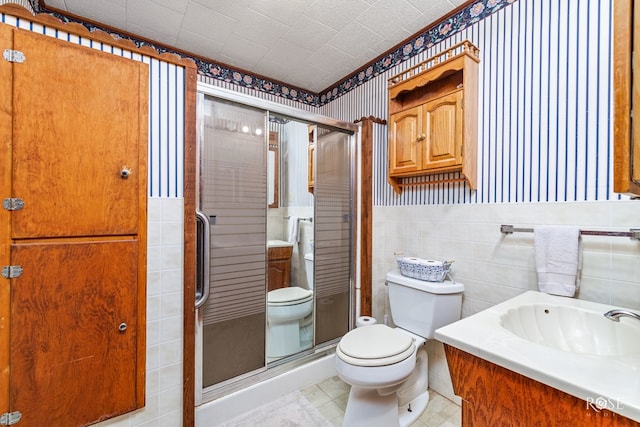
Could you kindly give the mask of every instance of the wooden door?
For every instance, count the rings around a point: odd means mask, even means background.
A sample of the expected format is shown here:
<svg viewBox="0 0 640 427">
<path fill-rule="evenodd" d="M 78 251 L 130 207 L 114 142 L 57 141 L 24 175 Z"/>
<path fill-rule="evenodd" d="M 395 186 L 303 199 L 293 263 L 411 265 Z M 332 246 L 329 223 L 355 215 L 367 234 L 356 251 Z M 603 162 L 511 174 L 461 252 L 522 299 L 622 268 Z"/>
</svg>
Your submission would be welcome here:
<svg viewBox="0 0 640 427">
<path fill-rule="evenodd" d="M 457 91 L 441 97 L 427 103 L 423 106 L 426 128 L 426 138 L 424 142 L 422 165 L 423 169 L 428 170 L 462 167 L 462 145 L 463 141 L 462 134 L 463 125 L 462 104 L 462 91 Z"/>
<path fill-rule="evenodd" d="M 9 82 L 0 110 L 0 136 L 8 136 L 4 158 L 0 162 L 1 198 L 19 198 L 25 203 L 21 209 L 1 212 L 8 225 L 0 230 L 2 265 L 20 266 L 22 273 L 2 280 L 0 313 L 3 345 L 0 358 L 3 370 L 0 412 L 21 412 L 20 426 L 62 425 L 71 427 L 90 424 L 144 406 L 146 242 L 146 177 L 148 72 L 144 64 L 2 25 L 0 31 L 2 49 L 13 49 L 24 54 L 25 62 L 4 62 L 0 66 L 0 80 Z"/>
<path fill-rule="evenodd" d="M 10 397 L 11 408 L 21 412 L 23 416 L 20 426 L 44 426 L 48 425 L 73 426 L 104 418 L 111 413 L 123 413 L 135 409 L 136 335 L 136 288 L 127 284 L 136 283 L 137 241 L 123 241 L 113 242 L 98 241 L 71 243 L 20 243 L 12 247 L 12 264 L 21 266 L 25 272 L 19 277 L 11 280 L 11 313 L 12 331 L 10 343 L 11 392 Z"/>
<path fill-rule="evenodd" d="M 421 107 L 420 106 L 394 114 L 390 116 L 389 131 L 389 175 L 395 175 L 418 171 L 421 167 L 421 159 L 420 157 L 421 149 L 420 145 L 423 138 L 423 123 L 421 111 Z"/>
</svg>

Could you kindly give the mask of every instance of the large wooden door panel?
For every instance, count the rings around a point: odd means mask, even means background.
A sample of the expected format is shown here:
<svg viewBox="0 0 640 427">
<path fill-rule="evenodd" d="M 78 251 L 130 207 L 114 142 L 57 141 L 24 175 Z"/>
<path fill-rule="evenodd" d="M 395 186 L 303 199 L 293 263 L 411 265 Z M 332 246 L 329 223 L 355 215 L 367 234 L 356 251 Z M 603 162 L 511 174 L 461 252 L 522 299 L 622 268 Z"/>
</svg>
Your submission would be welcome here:
<svg viewBox="0 0 640 427">
<path fill-rule="evenodd" d="M 1 48 L 21 51 L 25 62 L 0 61 L 0 105 L 0 144 L 5 149 L 0 157 L 0 198 L 22 198 L 25 206 L 18 210 L 0 209 L 0 266 L 21 266 L 22 273 L 0 281 L 0 412 L 21 412 L 20 426 L 83 426 L 143 407 L 145 403 L 146 244 L 148 73 L 146 64 L 0 24 Z"/>
<path fill-rule="evenodd" d="M 22 198 L 26 205 L 12 216 L 13 239 L 51 236 L 125 235 L 137 233 L 138 217 L 138 185 L 146 176 L 146 170 L 140 170 L 138 146 L 141 122 L 139 100 L 144 64 L 23 31 L 15 31 L 14 48 L 24 53 L 26 60 L 13 66 L 13 197 Z M 121 175 L 123 168 L 129 172 L 125 179 Z"/>
<path fill-rule="evenodd" d="M 21 276 L 12 280 L 11 293 L 11 382 L 10 407 L 24 414 L 19 426 L 77 426 L 101 419 L 106 407 L 113 414 L 124 413 L 135 408 L 135 373 L 137 321 L 136 317 L 137 295 L 137 241 L 130 240 L 117 242 L 59 243 L 17 244 L 12 249 L 12 264 L 21 265 L 24 271 Z"/>
</svg>

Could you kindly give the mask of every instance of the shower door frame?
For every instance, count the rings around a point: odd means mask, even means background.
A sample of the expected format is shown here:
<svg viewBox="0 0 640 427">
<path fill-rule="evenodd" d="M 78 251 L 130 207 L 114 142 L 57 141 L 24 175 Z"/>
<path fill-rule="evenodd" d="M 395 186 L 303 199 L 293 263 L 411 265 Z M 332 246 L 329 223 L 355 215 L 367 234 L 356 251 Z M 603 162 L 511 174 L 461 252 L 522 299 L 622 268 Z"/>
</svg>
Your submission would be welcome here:
<svg viewBox="0 0 640 427">
<path fill-rule="evenodd" d="M 262 109 L 269 114 L 276 114 L 305 122 L 309 122 L 350 133 L 349 149 L 350 153 L 351 170 L 350 183 L 352 191 L 351 220 L 351 252 L 352 256 L 351 271 L 349 321 L 349 330 L 353 327 L 354 320 L 357 277 L 359 259 L 357 255 L 358 247 L 359 223 L 357 214 L 359 194 L 356 178 L 358 174 L 357 148 L 360 136 L 360 125 L 334 119 L 312 112 L 299 109 L 205 83 L 198 82 L 195 99 L 201 96 L 209 96 L 220 100 L 229 101 L 252 108 Z M 230 391 L 228 387 L 222 387 L 218 389 L 214 386 L 208 388 L 214 391 L 205 393 L 202 387 L 202 334 L 201 317 L 193 305 L 195 296 L 185 297 L 185 310 L 194 310 L 194 320 L 193 329 L 185 325 L 184 335 L 191 334 L 195 337 L 193 351 L 184 351 L 185 366 L 188 359 L 195 360 L 194 374 L 195 396 L 195 406 L 214 400 L 218 397 L 216 393 L 220 390 L 226 392 Z M 192 161 L 192 168 L 197 169 L 197 151 L 201 145 L 197 142 L 195 152 L 185 158 L 185 167 L 191 167 L 188 163 Z M 255 378 L 255 382 L 263 381 L 269 369 L 265 366 L 263 373 L 240 375 L 251 380 Z M 230 383 L 231 389 L 244 388 L 252 384 L 239 379 Z M 196 201 L 194 197 L 193 206 L 187 206 L 185 201 L 185 215 L 193 216 L 195 223 Z M 323 348 L 331 348 L 336 342 L 328 342 L 312 347 L 316 353 Z M 280 374 L 283 370 L 273 369 L 273 376 Z M 191 262 L 195 263 L 195 257 Z"/>
</svg>

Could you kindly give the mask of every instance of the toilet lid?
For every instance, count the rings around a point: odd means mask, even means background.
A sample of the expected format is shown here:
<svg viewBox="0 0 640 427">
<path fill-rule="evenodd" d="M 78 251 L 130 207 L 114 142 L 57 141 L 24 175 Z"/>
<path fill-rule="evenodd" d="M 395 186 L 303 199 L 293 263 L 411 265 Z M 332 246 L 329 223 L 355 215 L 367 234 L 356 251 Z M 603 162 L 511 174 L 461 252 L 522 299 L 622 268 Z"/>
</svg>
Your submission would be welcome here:
<svg viewBox="0 0 640 427">
<path fill-rule="evenodd" d="M 294 286 L 295 287 L 288 287 L 276 289 L 268 292 L 267 300 L 269 304 L 276 305 L 289 305 L 302 303 L 312 299 L 313 291 Z"/>
<path fill-rule="evenodd" d="M 359 327 L 349 332 L 343 337 L 338 345 L 337 352 L 338 356 L 347 363 L 359 366 L 381 366 L 397 363 L 407 358 L 413 354 L 415 350 L 414 341 L 412 337 L 382 324 L 375 324 L 369 326 Z"/>
</svg>

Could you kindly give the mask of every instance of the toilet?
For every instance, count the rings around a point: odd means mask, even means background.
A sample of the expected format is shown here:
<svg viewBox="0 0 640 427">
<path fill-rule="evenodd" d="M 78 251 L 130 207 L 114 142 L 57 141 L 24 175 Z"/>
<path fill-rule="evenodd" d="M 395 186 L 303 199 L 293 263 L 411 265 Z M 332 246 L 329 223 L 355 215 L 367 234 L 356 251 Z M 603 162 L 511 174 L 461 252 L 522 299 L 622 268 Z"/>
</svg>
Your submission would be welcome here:
<svg viewBox="0 0 640 427">
<path fill-rule="evenodd" d="M 354 329 L 343 336 L 336 348 L 336 367 L 339 377 L 351 386 L 343 425 L 351 427 L 370 427 L 409 426 L 425 411 L 429 400 L 428 387 L 428 358 L 425 344 L 427 339 L 432 339 L 436 329 L 460 319 L 463 285 L 453 281 L 429 282 L 402 276 L 399 271 L 391 271 L 386 276 L 391 313 L 396 329 L 379 323 Z"/>
<path fill-rule="evenodd" d="M 293 286 L 277 289 L 267 292 L 267 358 L 277 358 L 287 356 L 311 347 L 312 342 L 308 338 L 307 330 L 312 322 L 313 300 L 313 280 L 314 276 L 313 253 L 307 253 L 304 257 L 308 288 Z"/>
</svg>

